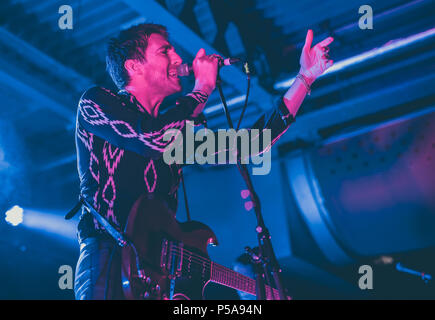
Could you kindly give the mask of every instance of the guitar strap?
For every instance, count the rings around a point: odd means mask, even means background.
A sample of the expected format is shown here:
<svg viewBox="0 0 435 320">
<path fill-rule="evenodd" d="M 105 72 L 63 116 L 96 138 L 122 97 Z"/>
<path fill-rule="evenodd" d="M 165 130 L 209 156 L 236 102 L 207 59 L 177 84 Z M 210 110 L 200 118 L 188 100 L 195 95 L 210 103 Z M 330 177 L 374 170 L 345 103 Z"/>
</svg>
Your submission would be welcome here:
<svg viewBox="0 0 435 320">
<path fill-rule="evenodd" d="M 184 180 L 183 173 L 182 169 L 180 172 L 181 183 L 182 181 L 183 193 L 185 202 L 185 206 L 186 210 L 187 221 L 191 221 L 190 213 L 189 209 L 187 196 L 186 191 Z"/>
<path fill-rule="evenodd" d="M 127 244 L 127 240 L 122 233 L 118 231 L 115 227 L 111 225 L 109 221 L 104 218 L 100 213 L 96 211 L 90 203 L 88 203 L 86 199 L 80 194 L 78 203 L 65 215 L 65 219 L 68 220 L 75 216 L 76 213 L 80 210 L 83 205 L 89 213 L 91 213 L 101 226 L 103 226 L 110 236 L 111 236 L 115 239 L 119 246 L 123 247 Z"/>
</svg>

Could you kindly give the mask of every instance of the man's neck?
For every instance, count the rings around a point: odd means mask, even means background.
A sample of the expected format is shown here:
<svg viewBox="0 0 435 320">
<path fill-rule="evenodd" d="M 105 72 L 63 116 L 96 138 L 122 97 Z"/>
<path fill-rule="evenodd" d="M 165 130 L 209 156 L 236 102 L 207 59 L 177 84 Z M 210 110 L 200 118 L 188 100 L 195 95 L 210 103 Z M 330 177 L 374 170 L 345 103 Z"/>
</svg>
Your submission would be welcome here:
<svg viewBox="0 0 435 320">
<path fill-rule="evenodd" d="M 160 105 L 165 97 L 163 96 L 142 88 L 138 90 L 138 86 L 130 85 L 125 87 L 125 90 L 134 95 L 134 96 L 152 117 L 157 117 L 159 112 Z"/>
</svg>

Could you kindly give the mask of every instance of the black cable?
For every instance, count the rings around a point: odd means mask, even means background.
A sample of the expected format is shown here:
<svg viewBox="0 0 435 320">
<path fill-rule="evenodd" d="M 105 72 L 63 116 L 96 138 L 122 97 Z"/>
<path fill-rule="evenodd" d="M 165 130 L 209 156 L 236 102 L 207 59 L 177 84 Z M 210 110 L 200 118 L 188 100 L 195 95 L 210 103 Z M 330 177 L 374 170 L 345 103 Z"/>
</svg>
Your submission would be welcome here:
<svg viewBox="0 0 435 320">
<path fill-rule="evenodd" d="M 245 99 L 244 108 L 243 106 L 242 112 L 240 116 L 236 130 L 237 132 L 239 128 L 245 112 L 247 107 L 249 94 L 250 92 L 250 73 L 247 61 L 244 66 L 247 77 L 247 91 Z"/>
<path fill-rule="evenodd" d="M 224 109 L 228 124 L 229 124 L 230 129 L 234 129 L 234 126 L 231 118 L 229 112 L 225 97 L 224 96 L 222 88 L 221 83 L 222 82 L 219 74 L 218 74 L 216 83 L 217 85 L 221 100 L 224 107 Z"/>
<path fill-rule="evenodd" d="M 185 202 L 185 206 L 186 210 L 187 221 L 191 221 L 190 212 L 188 204 L 188 201 L 186 191 L 185 185 L 184 178 L 182 170 L 180 172 L 181 183 L 182 181 L 183 193 Z"/>
</svg>

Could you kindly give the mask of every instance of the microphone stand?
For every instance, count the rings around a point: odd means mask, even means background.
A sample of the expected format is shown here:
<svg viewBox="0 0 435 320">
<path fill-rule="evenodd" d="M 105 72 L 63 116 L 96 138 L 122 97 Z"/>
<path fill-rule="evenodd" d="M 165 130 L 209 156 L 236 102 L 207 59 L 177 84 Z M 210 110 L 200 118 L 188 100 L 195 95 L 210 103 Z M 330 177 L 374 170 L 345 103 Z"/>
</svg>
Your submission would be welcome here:
<svg viewBox="0 0 435 320">
<path fill-rule="evenodd" d="M 260 200 L 254 189 L 250 175 L 246 164 L 241 163 L 240 153 L 237 151 L 237 165 L 249 191 L 250 195 L 257 220 L 257 225 L 256 229 L 259 248 L 259 258 L 263 266 L 263 274 L 258 273 L 256 277 L 256 283 L 257 299 L 262 300 L 267 299 L 267 294 L 264 279 L 270 280 L 268 273 L 270 269 L 278 291 L 280 300 L 287 300 L 287 298 L 282 280 L 280 267 L 275 255 L 271 242 L 271 237 L 269 232 L 264 223 L 261 208 Z M 229 112 L 223 92 L 221 84 L 221 79 L 218 72 L 217 81 L 217 85 L 222 103 L 224 107 L 224 111 L 230 128 L 234 129 L 233 123 L 231 118 Z M 272 288 L 271 290 L 272 299 L 275 299 Z M 270 289 L 272 287 L 269 282 Z"/>
</svg>

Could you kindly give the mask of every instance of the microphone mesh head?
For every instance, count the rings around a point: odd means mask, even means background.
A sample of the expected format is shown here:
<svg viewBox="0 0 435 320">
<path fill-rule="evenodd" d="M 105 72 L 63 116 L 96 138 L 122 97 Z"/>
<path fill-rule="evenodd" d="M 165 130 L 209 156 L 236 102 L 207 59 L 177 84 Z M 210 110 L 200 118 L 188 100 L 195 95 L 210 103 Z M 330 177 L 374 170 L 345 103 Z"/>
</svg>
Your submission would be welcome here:
<svg viewBox="0 0 435 320">
<path fill-rule="evenodd" d="M 177 67 L 177 72 L 178 76 L 189 76 L 190 72 L 188 64 L 182 64 Z"/>
</svg>

